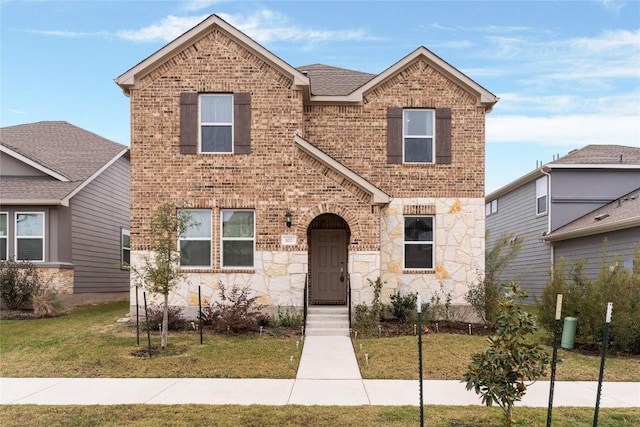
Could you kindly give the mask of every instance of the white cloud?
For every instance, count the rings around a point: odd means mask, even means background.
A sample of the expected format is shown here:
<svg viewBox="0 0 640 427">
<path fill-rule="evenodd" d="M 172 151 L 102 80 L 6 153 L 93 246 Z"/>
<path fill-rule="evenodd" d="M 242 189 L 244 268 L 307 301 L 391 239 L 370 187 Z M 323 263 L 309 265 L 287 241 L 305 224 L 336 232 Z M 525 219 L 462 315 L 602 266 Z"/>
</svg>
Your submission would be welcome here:
<svg viewBox="0 0 640 427">
<path fill-rule="evenodd" d="M 529 143 L 544 146 L 565 146 L 569 145 L 579 147 L 589 144 L 615 144 L 635 146 L 640 146 L 640 127 L 638 123 L 638 116 L 629 115 L 584 114 L 586 115 L 572 115 L 536 117 L 517 115 L 493 116 L 487 116 L 486 133 L 486 143 Z"/>
<path fill-rule="evenodd" d="M 192 16 L 188 17 L 180 17 L 169 15 L 158 23 L 136 30 L 123 30 L 117 31 L 116 36 L 125 40 L 137 42 L 168 42 L 178 37 L 191 28 L 195 26 L 209 15 Z"/>
<path fill-rule="evenodd" d="M 220 14 L 220 17 L 228 22 L 260 43 L 264 43 L 274 41 L 304 41 L 308 43 L 334 41 L 343 41 L 373 39 L 362 29 L 330 30 L 324 30 L 298 26 L 290 23 L 288 18 L 284 15 L 267 9 L 263 9 L 248 16 Z"/>
<path fill-rule="evenodd" d="M 7 112 L 8 111 L 10 113 L 20 115 L 26 114 L 26 112 L 18 109 L 12 108 L 8 108 Z"/>
<path fill-rule="evenodd" d="M 22 32 L 32 34 L 37 34 L 41 35 L 58 37 L 67 38 L 78 38 L 101 37 L 107 38 L 112 37 L 110 33 L 104 31 L 90 32 L 82 32 L 66 30 L 22 30 Z"/>
<path fill-rule="evenodd" d="M 187 11 L 198 11 L 206 8 L 213 5 L 221 2 L 221 0 L 190 0 L 185 2 L 182 8 Z"/>
</svg>

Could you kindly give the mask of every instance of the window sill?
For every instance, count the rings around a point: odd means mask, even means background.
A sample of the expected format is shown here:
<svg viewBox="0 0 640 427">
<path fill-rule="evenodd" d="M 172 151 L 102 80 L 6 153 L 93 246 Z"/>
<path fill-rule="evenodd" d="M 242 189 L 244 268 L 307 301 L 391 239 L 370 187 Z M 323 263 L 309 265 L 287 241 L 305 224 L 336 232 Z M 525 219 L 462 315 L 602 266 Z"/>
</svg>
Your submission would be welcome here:
<svg viewBox="0 0 640 427">
<path fill-rule="evenodd" d="M 197 267 L 192 268 L 184 267 L 179 269 L 179 273 L 222 273 L 245 274 L 255 274 L 255 268 L 233 268 L 223 269 L 219 268 Z"/>
<path fill-rule="evenodd" d="M 402 273 L 405 274 L 435 274 L 435 269 L 403 269 Z"/>
</svg>

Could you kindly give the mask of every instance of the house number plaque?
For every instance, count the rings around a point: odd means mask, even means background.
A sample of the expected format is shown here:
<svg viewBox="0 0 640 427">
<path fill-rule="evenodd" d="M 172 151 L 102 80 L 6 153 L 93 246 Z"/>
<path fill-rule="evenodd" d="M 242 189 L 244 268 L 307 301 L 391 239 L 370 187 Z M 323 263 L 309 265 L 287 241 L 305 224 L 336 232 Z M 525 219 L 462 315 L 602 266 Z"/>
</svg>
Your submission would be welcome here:
<svg viewBox="0 0 640 427">
<path fill-rule="evenodd" d="M 281 238 L 281 244 L 284 246 L 295 246 L 297 243 L 297 236 L 293 235 L 282 235 Z"/>
</svg>

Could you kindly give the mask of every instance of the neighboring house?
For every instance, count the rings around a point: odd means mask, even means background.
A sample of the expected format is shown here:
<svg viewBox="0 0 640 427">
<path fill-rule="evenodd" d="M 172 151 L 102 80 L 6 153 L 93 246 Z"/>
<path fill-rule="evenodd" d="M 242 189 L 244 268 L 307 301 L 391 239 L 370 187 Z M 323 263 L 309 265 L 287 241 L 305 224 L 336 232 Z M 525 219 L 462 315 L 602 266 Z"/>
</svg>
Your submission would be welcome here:
<svg viewBox="0 0 640 427">
<path fill-rule="evenodd" d="M 489 233 L 488 248 L 503 233 L 515 233 L 514 239 L 524 239 L 519 256 L 508 265 L 501 276 L 501 280 L 518 280 L 530 294 L 538 297 L 549 280 L 552 265 L 564 257 L 571 266 L 576 259 L 587 259 L 586 270 L 592 278 L 600 271 L 605 239 L 608 243 L 608 254 L 613 262 L 613 255 L 618 255 L 625 266 L 631 266 L 633 261 L 633 246 L 640 241 L 640 202 L 636 201 L 640 180 L 640 148 L 616 145 L 589 145 L 546 164 L 486 196 L 486 226 Z"/>
<path fill-rule="evenodd" d="M 14 259 L 32 262 L 51 279 L 51 284 L 62 293 L 73 295 L 73 302 L 77 303 L 129 297 L 129 270 L 126 264 L 129 260 L 129 192 L 130 170 L 128 148 L 63 121 L 46 121 L 0 128 L 0 256 L 1 260 Z"/>
<path fill-rule="evenodd" d="M 200 286 L 205 303 L 218 298 L 218 284 L 250 286 L 260 302 L 272 306 L 304 307 L 305 303 L 346 305 L 352 295 L 352 305 L 371 301 L 372 288 L 367 282 L 380 276 L 386 282 L 383 299 L 397 291 L 414 291 L 428 297 L 443 284 L 458 303 L 484 266 L 484 180 L 485 116 L 499 99 L 423 46 L 376 75 L 317 64 L 296 69 L 214 14 L 117 78 L 116 82 L 130 99 L 132 139 L 132 263 L 148 250 L 149 219 L 154 209 L 163 199 L 181 203 L 200 225 L 189 230 L 176 242 L 184 257 L 182 268 L 189 280 L 171 295 L 170 304 L 195 307 Z"/>
</svg>

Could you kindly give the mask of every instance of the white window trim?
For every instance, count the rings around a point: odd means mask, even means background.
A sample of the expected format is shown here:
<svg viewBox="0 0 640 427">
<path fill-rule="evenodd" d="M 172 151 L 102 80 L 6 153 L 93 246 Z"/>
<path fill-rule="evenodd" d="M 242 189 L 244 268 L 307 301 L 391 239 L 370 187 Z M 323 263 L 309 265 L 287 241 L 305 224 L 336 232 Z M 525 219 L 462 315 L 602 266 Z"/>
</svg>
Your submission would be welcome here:
<svg viewBox="0 0 640 427">
<path fill-rule="evenodd" d="M 435 237 L 436 233 L 435 226 L 435 215 L 403 215 L 403 230 L 402 228 L 403 235 L 402 262 L 403 270 L 420 271 L 424 271 L 429 272 L 434 271 L 435 267 Z M 411 241 L 407 242 L 405 239 L 405 218 L 431 218 L 432 220 L 433 239 L 430 241 Z M 431 253 L 432 255 L 431 263 L 432 267 L 422 268 L 412 268 L 406 267 L 405 250 L 405 246 L 408 244 L 428 244 L 431 243 L 432 249 Z"/>
<path fill-rule="evenodd" d="M 435 150 L 435 124 L 435 109 L 406 108 L 408 109 L 403 109 L 402 116 L 402 153 L 403 163 L 408 164 L 434 164 L 436 155 Z M 420 111 L 431 112 L 433 135 L 413 135 L 407 136 L 405 133 L 405 111 Z M 417 162 L 407 161 L 405 158 L 405 140 L 407 139 L 427 138 L 431 138 L 431 148 L 432 158 L 430 162 Z"/>
<path fill-rule="evenodd" d="M 210 233 L 209 237 L 197 237 L 185 238 L 178 235 L 177 244 L 177 249 L 179 254 L 181 250 L 181 241 L 208 241 L 210 246 L 210 254 L 209 261 L 208 265 L 180 265 L 180 269 L 194 269 L 211 268 L 212 265 L 211 258 L 213 256 L 212 237 L 213 231 L 211 214 L 211 210 L 207 209 L 187 209 L 178 209 L 178 215 L 184 211 L 195 212 L 193 211 L 204 212 L 208 212 L 210 216 Z"/>
<path fill-rule="evenodd" d="M 6 218 L 6 236 L 0 236 L 0 239 L 4 239 L 6 242 L 6 258 L 2 259 L 0 257 L 0 261 L 7 261 L 9 258 L 9 242 L 10 228 L 9 213 L 5 211 L 0 211 L 0 216 L 5 214 Z"/>
<path fill-rule="evenodd" d="M 254 209 L 220 209 L 220 267 L 225 270 L 250 269 L 255 268 L 256 252 L 256 213 Z M 253 212 L 253 236 L 249 238 L 245 237 L 241 237 L 225 238 L 223 232 L 224 212 Z M 252 247 L 253 255 L 253 264 L 250 266 L 224 266 L 224 252 L 223 247 L 224 241 L 252 241 L 253 243 Z"/>
<path fill-rule="evenodd" d="M 203 93 L 199 94 L 198 101 L 198 152 L 202 154 L 234 154 L 234 99 L 233 94 L 225 93 Z M 201 111 L 202 99 L 207 97 L 227 97 L 231 98 L 231 122 L 201 122 Z M 202 126 L 216 127 L 219 126 L 231 126 L 231 151 L 203 151 L 202 146 Z"/>
<path fill-rule="evenodd" d="M 547 214 L 549 208 L 548 189 L 548 180 L 546 176 L 539 178 L 535 181 L 536 192 L 535 207 L 536 216 L 541 216 Z M 546 197 L 545 206 L 545 210 L 541 212 L 538 211 L 539 201 L 542 197 Z M 544 187 L 544 193 L 540 194 L 538 190 L 543 188 Z M 544 180 L 544 186 L 538 184 Z"/>
<path fill-rule="evenodd" d="M 131 242 L 130 237 L 131 239 L 130 230 L 128 229 L 123 227 L 121 228 L 120 239 L 120 243 L 121 249 L 120 253 L 121 259 L 121 268 L 124 269 L 130 269 L 130 263 L 131 262 L 127 263 L 124 261 L 124 251 L 127 250 L 129 251 L 129 258 L 131 261 Z M 129 247 L 125 249 L 124 242 L 124 237 L 125 235 L 129 236 Z"/>
<path fill-rule="evenodd" d="M 46 258 L 46 241 L 45 237 L 46 221 L 46 216 L 44 211 L 16 211 L 14 219 L 14 247 L 15 259 L 21 261 L 23 260 L 18 259 L 18 240 L 19 240 L 17 223 L 19 215 L 41 214 L 43 218 L 42 225 L 42 236 L 22 236 L 19 238 L 29 238 L 33 239 L 38 238 L 42 239 L 42 258 L 38 260 L 25 260 L 23 261 L 36 262 L 44 262 Z"/>
</svg>

